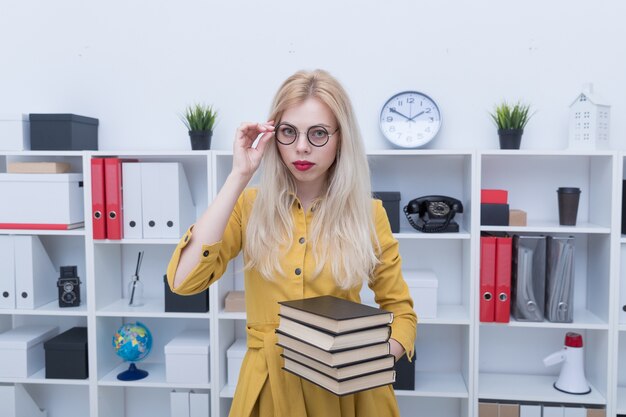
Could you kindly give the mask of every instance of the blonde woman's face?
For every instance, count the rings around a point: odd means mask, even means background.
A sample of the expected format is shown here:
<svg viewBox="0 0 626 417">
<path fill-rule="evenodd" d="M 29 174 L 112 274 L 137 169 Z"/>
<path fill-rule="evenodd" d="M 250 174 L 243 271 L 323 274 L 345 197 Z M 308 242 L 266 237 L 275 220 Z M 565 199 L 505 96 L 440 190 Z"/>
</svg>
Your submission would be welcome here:
<svg viewBox="0 0 626 417">
<path fill-rule="evenodd" d="M 338 123 L 328 106 L 316 98 L 308 98 L 303 102 L 285 110 L 276 131 L 277 138 L 282 138 L 282 143 L 287 143 L 295 136 L 293 143 L 286 145 L 279 142 L 277 144 L 282 159 L 295 179 L 299 188 L 306 186 L 320 186 L 324 183 L 328 170 L 335 160 L 339 142 Z M 323 143 L 319 138 L 323 137 L 326 131 L 329 135 L 328 140 L 323 146 L 314 146 Z"/>
</svg>

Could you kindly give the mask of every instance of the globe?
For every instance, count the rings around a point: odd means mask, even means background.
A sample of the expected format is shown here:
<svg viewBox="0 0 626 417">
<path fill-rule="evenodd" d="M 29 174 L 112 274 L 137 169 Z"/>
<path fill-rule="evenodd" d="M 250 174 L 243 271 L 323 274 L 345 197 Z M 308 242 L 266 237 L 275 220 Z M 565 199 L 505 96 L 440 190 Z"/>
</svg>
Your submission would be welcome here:
<svg viewBox="0 0 626 417">
<path fill-rule="evenodd" d="M 131 362 L 129 369 L 118 374 L 117 378 L 125 381 L 142 379 L 149 375 L 147 371 L 138 369 L 134 362 L 141 361 L 149 354 L 152 347 L 152 335 L 148 328 L 140 322 L 128 323 L 121 326 L 116 332 L 113 337 L 112 343 L 117 355 L 127 362 Z"/>
</svg>

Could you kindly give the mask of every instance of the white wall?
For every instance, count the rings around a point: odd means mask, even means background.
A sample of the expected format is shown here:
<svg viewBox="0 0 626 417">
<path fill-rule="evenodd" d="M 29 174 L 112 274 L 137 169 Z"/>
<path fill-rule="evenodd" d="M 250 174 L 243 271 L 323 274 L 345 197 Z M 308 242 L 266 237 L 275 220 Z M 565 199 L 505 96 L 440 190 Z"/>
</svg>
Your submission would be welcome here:
<svg viewBox="0 0 626 417">
<path fill-rule="evenodd" d="M 626 149 L 626 124 L 621 116 L 626 110 L 626 1 L 537 0 L 513 1 L 484 0 L 462 1 L 385 0 L 341 1 L 178 0 L 170 1 L 1 0 L 0 11 L 0 113 L 70 112 L 100 118 L 100 149 L 189 149 L 188 136 L 178 115 L 186 105 L 198 100 L 214 104 L 221 112 L 212 148 L 230 149 L 235 127 L 243 120 L 265 120 L 273 94 L 283 79 L 298 69 L 326 68 L 341 80 L 350 93 L 369 149 L 389 148 L 378 128 L 379 110 L 387 98 L 400 90 L 415 89 L 425 92 L 440 103 L 444 126 L 429 148 L 498 148 L 497 134 L 488 114 L 496 101 L 524 99 L 538 110 L 525 132 L 521 148 L 560 149 L 566 147 L 568 106 L 584 82 L 593 81 L 595 88 L 612 106 L 611 140 L 614 148 Z"/>
</svg>

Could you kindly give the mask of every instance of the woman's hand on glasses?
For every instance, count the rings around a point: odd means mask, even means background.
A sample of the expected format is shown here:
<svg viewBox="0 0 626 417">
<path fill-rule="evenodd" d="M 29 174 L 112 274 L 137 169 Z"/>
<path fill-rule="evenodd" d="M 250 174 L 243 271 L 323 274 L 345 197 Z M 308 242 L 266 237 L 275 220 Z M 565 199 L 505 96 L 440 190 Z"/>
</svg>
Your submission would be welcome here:
<svg viewBox="0 0 626 417">
<path fill-rule="evenodd" d="M 274 130 L 273 119 L 265 123 L 242 123 L 239 127 L 236 132 L 233 153 L 233 173 L 237 174 L 245 178 L 250 179 L 259 167 L 265 149 L 268 143 L 273 137 Z"/>
</svg>

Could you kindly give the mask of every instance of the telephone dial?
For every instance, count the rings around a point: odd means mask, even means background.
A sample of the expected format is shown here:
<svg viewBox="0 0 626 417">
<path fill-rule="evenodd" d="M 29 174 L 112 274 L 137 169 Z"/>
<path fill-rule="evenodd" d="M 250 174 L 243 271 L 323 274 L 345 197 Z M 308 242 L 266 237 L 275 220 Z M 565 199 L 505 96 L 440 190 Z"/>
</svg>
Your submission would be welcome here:
<svg viewBox="0 0 626 417">
<path fill-rule="evenodd" d="M 426 233 L 459 232 L 459 224 L 452 220 L 456 214 L 463 212 L 463 207 L 461 202 L 457 199 L 445 196 L 434 195 L 417 198 L 412 200 L 404 208 L 404 212 L 411 226 L 417 230 Z"/>
</svg>

